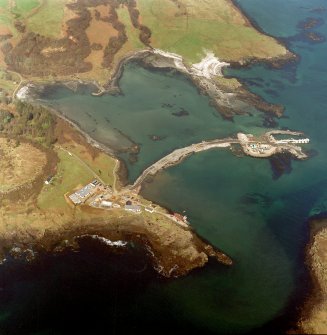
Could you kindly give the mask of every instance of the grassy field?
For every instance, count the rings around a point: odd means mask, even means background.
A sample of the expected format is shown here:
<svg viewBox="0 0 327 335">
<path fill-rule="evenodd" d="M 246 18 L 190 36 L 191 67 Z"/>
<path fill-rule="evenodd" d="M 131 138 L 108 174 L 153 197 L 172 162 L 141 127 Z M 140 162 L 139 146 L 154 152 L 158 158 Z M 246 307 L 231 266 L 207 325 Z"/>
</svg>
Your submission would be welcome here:
<svg viewBox="0 0 327 335">
<path fill-rule="evenodd" d="M 270 37 L 262 34 L 252 27 L 247 20 L 234 6 L 230 0 L 209 0 L 205 2 L 190 0 L 179 0 L 180 5 L 179 9 L 172 1 L 152 0 L 140 0 L 137 2 L 141 15 L 141 22 L 152 30 L 152 46 L 158 48 L 180 54 L 188 61 L 193 63 L 199 61 L 203 56 L 206 50 L 212 51 L 220 58 L 225 60 L 234 61 L 253 57 L 260 58 L 267 58 L 285 54 L 286 49 Z"/>
<path fill-rule="evenodd" d="M 9 32 L 13 34 L 16 34 L 16 30 L 13 25 L 13 18 L 11 14 L 8 10 L 8 7 L 2 8 L 0 6 L 0 32 L 1 34 L 5 34 Z"/>
<path fill-rule="evenodd" d="M 112 186 L 113 180 L 113 170 L 116 163 L 115 159 L 109 156 L 104 153 L 100 153 L 94 158 L 90 157 L 88 153 L 84 151 L 82 147 L 75 146 L 74 148 L 71 148 L 71 152 L 77 156 L 87 164 L 94 173 L 100 176 L 103 181 L 107 184 Z"/>
<path fill-rule="evenodd" d="M 66 151 L 58 149 L 57 151 L 60 161 L 57 167 L 57 172 L 53 179 L 52 183 L 49 185 L 44 185 L 42 190 L 38 197 L 38 206 L 42 209 L 57 208 L 55 209 L 64 208 L 68 206 L 65 200 L 64 196 L 67 192 L 71 192 L 75 187 L 79 185 L 83 185 L 91 181 L 94 177 L 92 173 L 87 169 L 83 163 L 73 156 L 70 156 Z"/>
<path fill-rule="evenodd" d="M 38 33 L 45 36 L 57 38 L 61 34 L 61 30 L 63 22 L 64 14 L 64 6 L 67 0 L 49 0 L 44 2 L 44 3 L 36 13 L 28 19 L 28 29 L 33 32 Z"/>
<path fill-rule="evenodd" d="M 255 29 L 241 11 L 236 8 L 231 0 L 208 0 L 204 1 L 192 0 L 136 0 L 137 8 L 140 13 L 139 22 L 150 29 L 152 33 L 150 41 L 152 47 L 179 54 L 184 57 L 185 62 L 190 64 L 199 62 L 209 50 L 222 60 L 239 62 L 254 58 L 261 59 L 269 59 L 285 55 L 288 50 L 272 38 L 261 33 Z M 78 11 L 72 10 L 65 6 L 69 0 L 0 0 L 0 34 L 12 33 L 14 37 L 10 39 L 10 43 L 14 46 L 18 44 L 22 35 L 14 26 L 15 12 L 26 27 L 26 32 L 31 31 L 47 37 L 58 39 L 64 36 L 67 27 L 66 22 L 71 19 L 78 16 Z M 144 44 L 139 39 L 140 30 L 135 28 L 132 24 L 127 6 L 119 6 L 117 13 L 119 21 L 124 24 L 128 40 L 115 55 L 113 62 L 110 67 L 102 68 L 103 54 L 103 49 L 91 51 L 84 61 L 92 63 L 92 69 L 84 73 L 76 64 L 76 73 L 63 74 L 56 79 L 71 79 L 71 75 L 75 75 L 84 80 L 96 80 L 101 84 L 105 84 L 110 78 L 119 62 L 129 53 L 145 48 Z M 99 43 L 103 48 L 107 45 L 110 36 L 117 36 L 117 32 L 109 23 L 99 20 L 95 20 L 95 7 L 87 7 L 92 16 L 91 24 L 86 30 L 90 43 Z M 22 57 L 25 68 L 30 80 L 36 80 L 41 79 L 29 73 L 30 67 L 24 63 L 26 57 L 26 62 L 30 61 L 20 50 L 20 55 L 12 58 L 16 60 Z M 10 92 L 13 88 L 12 83 L 2 80 L 0 72 L 0 85 Z M 96 6 L 102 17 L 108 16 L 109 6 Z M 3 54 L 0 50 L 0 67 L 6 67 Z M 235 82 L 227 82 L 221 83 L 234 88 L 239 84 Z M 21 71 L 22 67 L 16 63 L 15 71 Z M 54 61 L 54 74 L 58 63 Z M 59 58 L 58 69 L 63 64 Z M 43 79 L 53 79 L 52 74 Z"/>
<path fill-rule="evenodd" d="M 126 31 L 127 36 L 128 40 L 122 47 L 115 56 L 113 65 L 112 70 L 114 70 L 117 65 L 120 61 L 120 60 L 126 56 L 126 54 L 139 50 L 143 49 L 145 48 L 144 44 L 140 41 L 139 36 L 140 31 L 138 29 L 134 28 L 131 21 L 129 16 L 128 9 L 125 7 L 120 7 L 117 11 L 118 16 L 120 21 L 121 22 L 125 25 Z"/>
<path fill-rule="evenodd" d="M 8 0 L 0 0 L 0 8 L 7 8 L 8 4 Z"/>
<path fill-rule="evenodd" d="M 15 2 L 15 6 L 12 10 L 12 12 L 18 16 L 20 16 L 24 17 L 29 14 L 32 10 L 36 8 L 40 5 L 40 1 L 38 0 L 16 0 Z"/>
<path fill-rule="evenodd" d="M 144 48 L 144 44 L 140 41 L 139 36 L 140 31 L 133 26 L 131 21 L 127 7 L 123 6 L 125 7 L 120 7 L 117 11 L 118 17 L 119 19 L 125 26 L 128 39 L 127 43 L 125 44 L 123 48 L 127 50 L 127 49 L 134 50 L 142 49 Z"/>
</svg>

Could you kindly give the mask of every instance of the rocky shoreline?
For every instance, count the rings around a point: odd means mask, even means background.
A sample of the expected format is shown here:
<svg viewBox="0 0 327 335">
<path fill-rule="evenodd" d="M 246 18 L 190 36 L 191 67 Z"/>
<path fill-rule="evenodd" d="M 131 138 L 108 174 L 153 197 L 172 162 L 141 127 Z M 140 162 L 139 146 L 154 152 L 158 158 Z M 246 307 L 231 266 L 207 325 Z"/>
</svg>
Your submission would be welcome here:
<svg viewBox="0 0 327 335">
<path fill-rule="evenodd" d="M 314 216 L 309 219 L 309 223 L 311 231 L 310 241 L 306 248 L 306 263 L 310 273 L 311 281 L 311 289 L 302 306 L 299 314 L 299 318 L 297 324 L 292 331 L 297 334 L 322 334 L 327 333 L 327 314 L 326 310 L 327 304 L 327 225 L 327 213 L 323 213 L 322 215 Z"/>
<path fill-rule="evenodd" d="M 250 59 L 235 63 L 227 63 L 220 61 L 215 57 L 216 65 L 209 58 L 208 63 L 208 69 L 205 68 L 200 70 L 195 66 L 199 65 L 204 66 L 200 63 L 191 65 L 185 63 L 181 56 L 149 47 L 148 48 L 129 53 L 117 64 L 111 77 L 105 85 L 101 85 L 95 80 L 81 80 L 81 79 L 46 81 L 40 84 L 61 84 L 74 91 L 79 84 L 86 85 L 92 85 L 98 90 L 91 94 L 96 97 L 105 94 L 122 94 L 119 83 L 124 70 L 124 66 L 130 62 L 138 62 L 141 66 L 155 70 L 175 70 L 182 74 L 192 82 L 196 86 L 200 93 L 209 97 L 211 103 L 225 119 L 232 120 L 234 115 L 248 114 L 247 110 L 254 107 L 263 112 L 276 117 L 282 117 L 284 109 L 283 106 L 271 104 L 255 94 L 249 91 L 243 83 L 232 77 L 224 76 L 222 73 L 224 67 L 229 66 L 233 68 L 242 68 L 257 63 L 265 63 L 270 66 L 275 67 L 280 67 L 287 63 L 298 60 L 297 56 L 290 52 L 277 58 L 265 59 Z M 207 55 L 202 62 L 206 60 Z M 213 72 L 218 70 L 218 73 Z"/>
<path fill-rule="evenodd" d="M 275 58 L 265 59 L 249 59 L 242 64 L 238 63 L 233 63 L 232 66 L 235 67 L 242 67 L 257 63 L 264 63 L 268 66 L 275 68 L 280 68 L 286 64 L 290 62 L 299 61 L 299 56 L 296 54 L 288 50 L 288 51 L 285 55 Z M 253 27 L 262 34 L 273 38 L 281 45 L 285 45 L 285 39 L 274 36 L 263 30 L 261 26 L 245 11 L 240 2 L 234 0 L 230 0 L 237 9 L 237 10 L 241 12 L 243 16 L 247 21 L 249 26 Z"/>
<path fill-rule="evenodd" d="M 163 216 L 155 218 L 150 215 L 138 215 L 128 214 L 123 210 L 112 217 L 106 211 L 87 208 L 81 208 L 81 214 L 76 214 L 74 209 L 68 217 L 60 219 L 61 214 L 57 213 L 54 219 L 46 218 L 48 214 L 52 218 L 53 214 L 42 211 L 37 204 L 35 195 L 31 194 L 31 199 L 25 201 L 32 201 L 34 210 L 22 219 L 27 223 L 30 215 L 44 217 L 45 224 L 32 227 L 16 222 L 17 227 L 0 227 L 2 232 L 0 240 L 0 259 L 4 262 L 6 258 L 14 257 L 31 262 L 38 254 L 63 252 L 69 249 L 78 250 L 78 236 L 95 235 L 114 242 L 124 241 L 143 245 L 152 262 L 154 269 L 164 277 L 177 277 L 185 275 L 194 269 L 204 266 L 210 259 L 214 259 L 218 262 L 229 266 L 233 264 L 231 258 L 202 239 L 195 233 L 191 227 L 184 227 Z M 93 155 L 103 152 L 113 156 L 113 152 L 104 146 L 95 141 L 86 133 L 81 131 L 77 125 L 56 112 L 52 110 L 58 118 L 56 122 L 57 137 L 63 132 L 71 137 Z M 23 209 L 24 201 L 16 191 L 14 198 L 7 196 L 6 201 L 17 203 L 18 211 Z M 47 167 L 41 177 L 37 179 L 37 194 L 41 190 L 46 174 L 50 171 Z M 55 173 L 53 165 L 58 159 L 57 155 L 49 149 L 52 173 Z M 117 178 L 121 184 L 122 169 L 120 164 L 120 171 L 115 171 Z M 63 139 L 58 138 L 58 145 L 64 145 Z"/>
<path fill-rule="evenodd" d="M 63 85 L 71 90 L 76 91 L 79 85 L 90 85 L 98 90 L 92 93 L 95 98 L 104 94 L 122 94 L 119 82 L 123 74 L 124 66 L 130 62 L 137 62 L 141 66 L 155 70 L 172 70 L 177 71 L 186 77 L 193 83 L 200 93 L 209 97 L 211 105 L 227 120 L 233 120 L 234 115 L 249 114 L 248 110 L 253 107 L 266 113 L 271 117 L 282 117 L 284 109 L 283 106 L 271 104 L 249 91 L 241 82 L 237 81 L 237 87 L 231 86 L 225 82 L 230 80 L 222 74 L 223 67 L 229 64 L 222 62 L 221 68 L 218 66 L 221 72 L 220 81 L 216 78 L 193 74 L 190 69 L 190 66 L 184 64 L 183 60 L 180 56 L 154 49 L 149 47 L 149 48 L 127 54 L 117 65 L 113 74 L 107 83 L 102 86 L 95 80 L 55 80 L 50 82 L 46 81 L 39 83 L 30 83 L 21 87 L 15 97 L 29 100 L 29 90 L 25 87 L 29 87 L 38 94 L 37 90 L 48 85 Z M 120 151 L 114 148 L 110 148 L 106 145 L 95 140 L 76 123 L 56 109 L 45 106 L 49 109 L 56 115 L 66 121 L 85 137 L 88 143 L 95 147 L 100 149 L 108 154 L 113 156 Z M 125 171 L 120 171 L 120 175 L 125 178 L 121 182 L 126 185 L 128 175 L 124 169 L 124 162 L 120 160 L 121 162 L 120 167 Z M 289 61 L 293 58 L 291 54 L 271 61 L 282 62 Z M 245 64 L 230 64 L 234 67 L 242 67 L 247 66 L 255 61 L 252 60 Z M 34 103 L 32 94 L 31 102 Z M 23 95 L 19 94 L 23 90 Z"/>
<path fill-rule="evenodd" d="M 72 222 L 62 227 L 54 227 L 45 230 L 44 234 L 34 231 L 25 232 L 25 236 L 12 235 L 12 238 L 1 238 L 1 259 L 0 264 L 6 262 L 7 259 L 13 258 L 28 262 L 33 262 L 39 255 L 47 253 L 60 253 L 69 250 L 79 251 L 79 238 L 86 236 L 97 236 L 99 242 L 110 241 L 110 243 L 105 243 L 110 247 L 122 247 L 127 244 L 131 245 L 135 244 L 142 245 L 145 251 L 152 263 L 153 268 L 162 276 L 168 278 L 172 277 L 176 278 L 187 274 L 194 269 L 203 267 L 211 258 L 222 264 L 230 267 L 233 263 L 231 258 L 196 235 L 191 228 L 182 227 L 176 224 L 170 223 L 170 227 L 166 227 L 165 229 L 153 227 L 151 222 L 138 218 L 135 220 L 128 217 L 123 218 L 114 222 L 108 217 L 107 221 L 94 219 L 88 222 Z M 158 233 L 157 230 L 161 232 L 161 237 Z"/>
<path fill-rule="evenodd" d="M 271 104 L 267 102 L 260 97 L 249 91 L 241 82 L 237 81 L 237 87 L 228 82 L 228 78 L 221 74 L 222 80 L 217 80 L 214 75 L 210 76 L 194 74 L 191 66 L 185 63 L 182 58 L 178 55 L 150 48 L 129 54 L 119 62 L 113 75 L 108 83 L 103 87 L 99 87 L 99 92 L 104 93 L 116 94 L 120 93 L 119 81 L 123 73 L 124 66 L 131 61 L 138 62 L 141 66 L 153 69 L 174 70 L 186 76 L 198 89 L 200 93 L 209 97 L 211 103 L 224 118 L 232 120 L 234 115 L 247 114 L 245 110 L 254 107 L 261 111 L 277 117 L 282 117 L 284 109 L 283 106 Z M 221 63 L 225 66 L 229 65 L 232 67 L 244 67 L 259 62 L 264 62 L 276 67 L 289 62 L 298 59 L 293 53 L 290 52 L 284 56 L 281 56 L 275 59 L 261 60 L 250 59 L 243 63 Z"/>
</svg>

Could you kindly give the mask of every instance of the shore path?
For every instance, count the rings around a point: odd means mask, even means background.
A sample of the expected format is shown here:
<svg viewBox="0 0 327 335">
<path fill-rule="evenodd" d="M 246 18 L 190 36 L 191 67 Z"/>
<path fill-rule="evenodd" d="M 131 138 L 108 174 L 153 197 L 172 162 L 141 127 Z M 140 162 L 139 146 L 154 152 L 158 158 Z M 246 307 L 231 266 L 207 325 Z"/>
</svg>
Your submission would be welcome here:
<svg viewBox="0 0 327 335">
<path fill-rule="evenodd" d="M 193 144 L 187 147 L 177 149 L 165 156 L 143 171 L 143 172 L 134 183 L 128 187 L 131 190 L 137 190 L 149 175 L 154 175 L 161 170 L 170 166 L 175 165 L 179 163 L 187 157 L 192 154 L 198 152 L 209 150 L 215 148 L 224 148 L 228 147 L 232 144 L 236 144 L 240 143 L 238 139 L 232 138 L 225 138 L 223 139 L 217 139 L 209 141 L 203 141 L 199 143 Z"/>
</svg>

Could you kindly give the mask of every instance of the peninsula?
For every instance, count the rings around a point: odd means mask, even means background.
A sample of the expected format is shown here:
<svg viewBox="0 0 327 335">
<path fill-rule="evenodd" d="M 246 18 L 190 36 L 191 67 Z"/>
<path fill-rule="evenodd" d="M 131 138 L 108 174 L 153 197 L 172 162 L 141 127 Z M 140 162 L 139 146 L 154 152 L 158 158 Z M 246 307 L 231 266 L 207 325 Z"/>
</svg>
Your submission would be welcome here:
<svg viewBox="0 0 327 335">
<path fill-rule="evenodd" d="M 65 120 L 49 113 L 47 109 L 20 102 L 3 113 L 4 121 L 2 128 L 1 149 L 6 158 L 2 162 L 2 168 L 8 178 L 3 180 L 1 210 L 2 256 L 18 248 L 24 253 L 28 250 L 56 250 L 63 240 L 66 246 L 76 245 L 75 237 L 82 235 L 98 235 L 114 241 L 143 240 L 149 249 L 154 261 L 154 267 L 165 276 L 178 276 L 186 273 L 195 267 L 204 265 L 210 257 L 214 257 L 219 261 L 230 266 L 232 262 L 229 257 L 203 241 L 192 231 L 185 216 L 178 213 L 173 213 L 145 199 L 138 194 L 143 182 L 150 176 L 169 166 L 177 164 L 192 154 L 211 149 L 222 149 L 237 145 L 242 147 L 245 154 L 257 157 L 268 157 L 278 152 L 289 152 L 299 159 L 308 158 L 297 143 L 307 143 L 307 139 L 290 139 L 276 140 L 272 135 L 297 136 L 303 133 L 288 131 L 271 131 L 258 138 L 251 135 L 239 134 L 235 137 L 205 141 L 175 150 L 146 169 L 132 185 L 122 186 L 119 176 L 119 161 L 106 153 L 88 143 L 84 136 L 72 125 Z M 29 156 L 24 155 L 27 149 Z M 167 244 L 175 246 L 167 248 Z M 17 137 L 17 131 L 22 134 Z"/>
<path fill-rule="evenodd" d="M 236 78 L 226 78 L 223 74 L 223 68 L 232 65 L 244 66 L 254 61 L 262 61 L 277 65 L 285 61 L 294 60 L 295 56 L 277 40 L 258 31 L 232 0 L 211 0 L 204 2 L 189 0 L 140 0 L 136 1 L 114 0 L 104 0 L 50 1 L 38 0 L 29 6 L 16 6 L 14 2 L 4 1 L 0 8 L 0 56 L 1 82 L 4 96 L 10 99 L 28 82 L 49 83 L 58 81 L 71 82 L 83 81 L 95 83 L 99 89 L 94 95 L 100 95 L 106 92 L 119 92 L 118 82 L 125 63 L 136 59 L 146 66 L 175 69 L 190 77 L 203 93 L 208 95 L 219 112 L 227 118 L 244 113 L 247 108 L 255 106 L 260 109 L 281 117 L 283 110 L 282 106 L 272 105 L 246 90 Z M 55 19 L 45 22 L 44 18 L 50 15 Z"/>
<path fill-rule="evenodd" d="M 133 242 L 144 246 L 155 269 L 162 275 L 168 277 L 176 277 L 184 275 L 193 269 L 204 265 L 211 257 L 226 265 L 231 265 L 232 261 L 228 256 L 200 238 L 179 214 L 171 212 L 131 192 L 127 193 L 121 184 L 119 174 L 119 161 L 103 151 L 88 143 L 87 139 L 66 121 L 55 116 L 44 108 L 19 102 L 15 106 L 11 105 L 9 110 L 3 111 L 2 132 L 0 139 L 0 147 L 3 157 L 0 166 L 2 173 L 1 195 L 0 212 L 1 258 L 4 262 L 8 256 L 32 260 L 40 253 L 49 252 L 58 252 L 67 248 L 78 248 L 78 238 L 85 235 L 92 236 L 114 248 L 120 248 Z M 115 203 L 111 208 L 108 198 Z M 142 205 L 142 211 L 137 207 Z M 129 202 L 134 202 L 130 207 Z"/>
</svg>

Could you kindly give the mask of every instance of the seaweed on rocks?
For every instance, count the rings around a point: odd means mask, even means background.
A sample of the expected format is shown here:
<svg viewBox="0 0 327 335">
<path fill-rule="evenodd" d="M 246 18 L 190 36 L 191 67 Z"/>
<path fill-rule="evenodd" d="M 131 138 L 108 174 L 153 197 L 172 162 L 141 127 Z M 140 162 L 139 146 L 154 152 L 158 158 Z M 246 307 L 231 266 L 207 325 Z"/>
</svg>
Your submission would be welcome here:
<svg viewBox="0 0 327 335">
<path fill-rule="evenodd" d="M 262 122 L 263 127 L 268 128 L 276 128 L 278 126 L 278 122 L 276 120 L 274 116 L 269 115 L 265 115 L 263 119 L 263 124 Z"/>
<path fill-rule="evenodd" d="M 286 174 L 290 174 L 292 170 L 292 157 L 290 154 L 286 153 L 282 153 L 280 154 L 276 154 L 273 156 L 269 158 L 270 165 L 272 170 L 272 176 L 274 180 L 275 180 L 279 179 L 282 175 Z"/>
<path fill-rule="evenodd" d="M 184 108 L 180 108 L 180 110 L 176 112 L 172 112 L 171 114 L 177 117 L 181 117 L 188 116 L 190 113 L 186 110 Z"/>
</svg>

